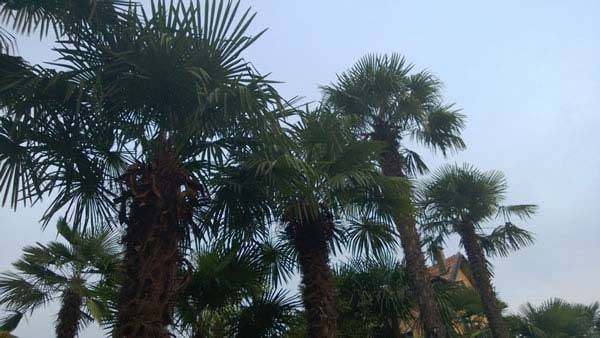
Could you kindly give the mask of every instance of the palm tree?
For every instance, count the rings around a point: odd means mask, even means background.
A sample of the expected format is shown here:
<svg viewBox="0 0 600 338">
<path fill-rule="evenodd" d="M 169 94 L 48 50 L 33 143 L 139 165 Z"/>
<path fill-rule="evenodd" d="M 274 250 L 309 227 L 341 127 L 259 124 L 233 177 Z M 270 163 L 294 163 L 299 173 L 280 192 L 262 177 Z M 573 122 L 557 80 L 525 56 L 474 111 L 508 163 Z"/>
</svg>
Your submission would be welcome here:
<svg viewBox="0 0 600 338">
<path fill-rule="evenodd" d="M 281 210 L 286 234 L 293 246 L 297 255 L 302 278 L 302 292 L 310 337 L 331 337 L 336 335 L 336 327 L 337 315 L 331 269 L 329 262 L 329 251 L 335 252 L 336 246 L 343 245 L 347 239 L 349 244 L 348 248 L 358 253 L 370 251 L 377 255 L 394 246 L 396 238 L 365 220 L 365 216 L 376 210 L 369 207 L 371 191 L 380 189 L 383 184 L 394 188 L 398 184 L 393 180 L 386 180 L 379 175 L 374 164 L 381 150 L 378 145 L 368 141 L 357 141 L 353 136 L 344 118 L 326 109 L 303 115 L 299 125 L 293 128 L 292 137 L 300 147 L 295 154 L 302 163 L 301 169 L 288 186 L 294 190 L 281 191 L 279 195 Z"/>
<path fill-rule="evenodd" d="M 177 326 L 182 333 L 194 337 L 233 336 L 255 337 L 280 335 L 287 330 L 298 305 L 295 297 L 289 297 L 286 292 L 277 289 L 277 285 L 272 285 L 273 277 L 270 258 L 264 256 L 266 243 L 254 243 L 253 245 L 233 248 L 222 242 L 213 240 L 210 245 L 194 255 L 194 270 L 190 280 L 177 306 Z"/>
<path fill-rule="evenodd" d="M 378 337 L 403 337 L 406 332 L 413 329 L 415 301 L 408 282 L 406 267 L 391 256 L 383 257 L 376 260 L 370 259 L 364 260 L 354 259 L 337 267 L 334 271 L 334 279 L 336 290 L 338 310 L 340 315 L 340 331 L 343 336 Z"/>
<path fill-rule="evenodd" d="M 396 53 L 390 56 L 368 55 L 359 60 L 350 70 L 339 75 L 336 83 L 323 88 L 326 101 L 338 111 L 353 118 L 356 135 L 384 143 L 385 148 L 379 162 L 382 171 L 385 176 L 407 178 L 427 171 L 427 167 L 418 154 L 406 147 L 405 140 L 411 139 L 435 150 L 439 150 L 445 155 L 449 150 L 465 148 L 460 135 L 465 119 L 450 105 L 443 103 L 441 96 L 441 83 L 430 73 L 423 71 L 411 74 L 413 66 L 406 63 L 405 59 Z M 411 211 L 410 193 L 403 191 L 404 201 L 397 209 L 394 218 L 404 252 L 411 282 L 416 292 L 421 316 L 427 337 L 446 337 L 439 310 L 435 303 L 430 278 L 427 272 L 414 217 Z"/>
<path fill-rule="evenodd" d="M 569 303 L 561 299 L 556 298 L 545 301 L 537 307 L 529 303 L 523 305 L 519 315 L 509 317 L 511 325 L 511 333 L 520 337 L 536 338 L 540 337 L 600 337 L 600 328 L 597 324 L 600 319 L 600 303 L 596 302 L 589 305 Z"/>
<path fill-rule="evenodd" d="M 62 218 L 57 225 L 58 233 L 66 242 L 51 242 L 47 245 L 39 244 L 25 247 L 23 257 L 12 265 L 18 271 L 3 273 L 0 277 L 0 305 L 13 314 L 5 319 L 0 326 L 0 330 L 12 331 L 27 312 L 31 313 L 52 301 L 59 300 L 61 304 L 55 327 L 57 337 L 76 337 L 82 327 L 92 320 L 103 321 L 107 313 L 107 304 L 100 291 L 104 288 L 116 286 L 118 268 L 120 264 L 119 248 L 116 233 L 107 228 L 100 229 L 92 233 L 82 234 L 69 227 Z"/>
<path fill-rule="evenodd" d="M 489 265 L 486 256 L 500 255 L 505 256 L 510 252 L 533 243 L 533 236 L 527 231 L 517 227 L 510 220 L 511 214 L 523 219 L 531 217 L 536 209 L 536 205 L 515 205 L 505 206 L 501 204 L 505 197 L 507 186 L 504 176 L 498 171 L 482 172 L 468 165 L 461 166 L 452 165 L 443 167 L 434 174 L 432 178 L 424 183 L 420 192 L 422 205 L 427 232 L 435 234 L 441 238 L 453 233 L 458 234 L 466 251 L 470 267 L 486 313 L 494 337 L 508 337 L 508 332 L 494 293 Z M 504 218 L 505 224 L 494 229 L 490 235 L 483 234 L 483 224 L 499 216 Z"/>
<path fill-rule="evenodd" d="M 303 303 L 310 337 L 332 337 L 336 335 L 336 314 L 329 256 L 332 251 L 344 244 L 345 230 L 342 220 L 350 216 L 357 216 L 364 211 L 370 192 L 380 186 L 382 180 L 374 165 L 380 147 L 368 141 L 356 141 L 343 118 L 322 108 L 307 112 L 300 112 L 300 121 L 295 124 L 289 124 L 287 130 L 293 143 L 291 153 L 275 148 L 268 152 L 262 152 L 239 161 L 242 165 L 232 177 L 247 178 L 244 184 L 236 183 L 236 187 L 242 186 L 239 203 L 227 203 L 231 205 L 242 205 L 249 199 L 274 200 L 270 207 L 274 220 L 283 224 L 283 235 L 296 255 L 301 275 Z M 227 192 L 232 183 L 223 185 L 222 193 Z M 260 215 L 268 212 L 255 212 Z M 259 173 L 258 182 L 255 173 Z M 216 194 L 218 200 L 222 194 Z M 386 180 L 393 187 L 393 182 Z M 253 189 L 248 189 L 250 182 Z M 230 214 L 237 214 L 232 209 Z"/>
<path fill-rule="evenodd" d="M 190 235 L 201 233 L 198 212 L 211 198 L 203 184 L 235 153 L 251 151 L 259 134 L 263 143 L 279 134 L 278 115 L 282 108 L 280 97 L 264 76 L 258 74 L 241 55 L 260 36 L 248 37 L 247 30 L 254 16 L 247 11 L 239 17 L 239 3 L 207 2 L 202 9 L 198 3 L 167 5 L 162 1 L 156 1 L 148 14 L 138 7 L 131 7 L 108 23 L 78 21 L 77 29 L 66 30 L 57 50 L 62 71 L 30 65 L 20 59 L 1 69 L 0 102 L 3 114 L 0 118 L 0 190 L 4 197 L 3 204 L 36 203 L 45 195 L 54 198 L 42 219 L 47 223 L 54 215 L 63 214 L 79 228 L 117 219 L 125 226 L 124 281 L 120 292 L 118 317 L 114 334 L 124 337 L 166 337 L 175 298 L 187 278 L 178 278 L 177 270 Z"/>
</svg>

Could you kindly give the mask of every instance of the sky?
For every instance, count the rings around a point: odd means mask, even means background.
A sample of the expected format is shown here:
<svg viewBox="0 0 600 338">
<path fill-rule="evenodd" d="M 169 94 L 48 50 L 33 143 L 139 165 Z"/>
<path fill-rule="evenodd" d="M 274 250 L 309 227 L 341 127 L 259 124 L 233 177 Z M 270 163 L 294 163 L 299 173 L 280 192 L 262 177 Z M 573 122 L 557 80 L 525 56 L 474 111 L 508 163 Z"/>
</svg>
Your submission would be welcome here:
<svg viewBox="0 0 600 338">
<path fill-rule="evenodd" d="M 369 53 L 400 53 L 419 70 L 426 69 L 437 75 L 445 84 L 444 95 L 447 102 L 454 102 L 467 117 L 467 126 L 463 134 L 467 149 L 444 159 L 441 154 L 423 153 L 431 169 L 446 163 L 470 163 L 483 170 L 500 170 L 506 175 L 509 186 L 507 203 L 533 203 L 539 205 L 539 211 L 533 219 L 521 224 L 536 234 L 536 244 L 505 258 L 494 259 L 495 285 L 500 296 L 514 312 L 526 301 L 538 303 L 551 297 L 560 297 L 569 301 L 589 303 L 600 299 L 600 270 L 597 265 L 600 254 L 600 219 L 596 213 L 600 204 L 600 153 L 597 147 L 600 121 L 600 1 L 590 0 L 422 1 L 317 1 L 242 0 L 242 5 L 251 6 L 258 14 L 253 25 L 255 31 L 269 29 L 245 55 L 263 73 L 271 73 L 271 78 L 284 82 L 276 86 L 285 97 L 302 96 L 305 102 L 319 100 L 319 86 L 331 83 L 337 74 L 347 69 L 362 56 Z M 33 208 L 0 209 L 0 271 L 8 270 L 24 245 L 52 240 L 56 237 L 51 226 L 43 233 L 38 222 L 44 210 L 41 205 Z M 51 337 L 56 306 L 52 306 L 23 323 L 14 333 L 21 337 Z M 34 63 L 52 61 L 55 56 L 50 52 L 51 42 L 19 38 L 20 53 Z M 90 328 L 81 337 L 101 337 L 98 329 Z M 457 249 L 453 243 L 445 252 L 452 255 Z"/>
</svg>

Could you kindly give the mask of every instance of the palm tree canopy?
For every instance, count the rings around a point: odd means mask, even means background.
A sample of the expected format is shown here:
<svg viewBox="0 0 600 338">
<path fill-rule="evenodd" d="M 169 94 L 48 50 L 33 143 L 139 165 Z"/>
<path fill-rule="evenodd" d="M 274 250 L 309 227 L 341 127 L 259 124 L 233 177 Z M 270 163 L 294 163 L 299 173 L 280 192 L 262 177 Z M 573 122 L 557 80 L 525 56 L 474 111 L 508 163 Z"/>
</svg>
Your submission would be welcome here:
<svg viewBox="0 0 600 338">
<path fill-rule="evenodd" d="M 336 289 L 339 317 L 339 324 L 342 335 L 372 337 L 389 335 L 394 325 L 398 325 L 400 321 L 411 324 L 415 319 L 413 310 L 417 306 L 410 289 L 406 268 L 397 260 L 388 256 L 375 260 L 353 260 L 347 263 L 339 265 L 334 271 L 334 282 Z"/>
<path fill-rule="evenodd" d="M 545 301 L 538 306 L 535 306 L 530 303 L 523 305 L 520 312 L 517 316 L 513 316 L 510 321 L 513 325 L 513 333 L 518 334 L 523 337 L 595 337 L 600 336 L 600 329 L 597 325 L 600 315 L 600 305 L 597 301 L 589 305 L 569 303 L 561 299 L 556 298 Z"/>
<path fill-rule="evenodd" d="M 405 189 L 406 183 L 401 179 L 382 176 L 377 167 L 376 162 L 383 149 L 383 144 L 367 140 L 356 140 L 351 131 L 349 118 L 323 107 L 323 110 L 303 115 L 299 124 L 292 129 L 292 138 L 298 146 L 296 155 L 304 165 L 301 175 L 300 186 L 294 186 L 291 195 L 287 192 L 282 196 L 286 200 L 287 208 L 286 212 L 298 215 L 306 214 L 308 218 L 312 210 L 318 211 L 324 206 L 330 209 L 336 220 L 336 228 L 334 234 L 334 246 L 345 246 L 353 254 L 366 257 L 383 255 L 388 250 L 393 250 L 398 247 L 398 236 L 392 225 L 391 216 L 399 202 L 397 192 Z"/>
<path fill-rule="evenodd" d="M 257 337 L 279 335 L 286 331 L 291 324 L 293 315 L 299 306 L 296 298 L 277 288 L 277 276 L 273 276 L 273 258 L 265 256 L 264 243 L 255 243 L 241 247 L 230 247 L 219 239 L 215 240 L 194 255 L 194 272 L 177 306 L 177 325 L 180 332 L 202 333 L 207 336 L 218 335 L 220 331 L 228 336 L 253 336 Z M 284 267 L 277 267 L 278 270 L 291 271 Z"/>
<path fill-rule="evenodd" d="M 381 252 L 395 244 L 396 239 L 386 218 L 397 202 L 394 194 L 403 184 L 400 179 L 382 177 L 378 171 L 375 162 L 382 147 L 378 143 L 365 140 L 356 140 L 347 125 L 347 119 L 325 108 L 299 112 L 300 122 L 288 125 L 285 130 L 289 140 L 289 146 L 270 146 L 257 151 L 243 154 L 215 179 L 214 204 L 228 207 L 217 207 L 224 224 L 229 224 L 236 229 L 243 225 L 239 232 L 244 233 L 250 229 L 266 231 L 271 221 L 294 220 L 301 224 L 309 221 L 323 211 L 331 212 L 336 220 L 348 222 L 338 223 L 340 231 L 343 227 L 348 230 L 348 234 L 338 233 L 339 245 L 343 245 L 347 234 L 354 244 L 350 246 L 358 252 L 362 250 Z"/>
<path fill-rule="evenodd" d="M 424 207 L 429 208 L 437 217 L 445 219 L 468 219 L 476 223 L 490 220 L 498 216 L 509 217 L 513 215 L 522 218 L 529 218 L 535 211 L 536 207 L 532 205 L 521 205 L 501 206 L 506 197 L 507 183 L 503 174 L 498 171 L 483 172 L 466 164 L 462 166 L 456 165 L 448 165 L 441 168 L 434 173 L 431 178 L 425 181 L 422 187 L 421 192 Z"/>
<path fill-rule="evenodd" d="M 85 310 L 83 318 L 87 322 L 92 319 L 102 321 L 108 309 L 105 300 L 98 296 L 97 291 L 107 287 L 114 287 L 117 282 L 117 271 L 120 264 L 120 247 L 118 243 L 117 233 L 107 228 L 99 228 L 95 231 L 84 234 L 80 233 L 69 227 L 64 219 L 60 219 L 57 224 L 58 233 L 66 242 L 58 241 L 25 247 L 23 257 L 13 264 L 16 272 L 5 272 L 0 275 L 0 306 L 14 314 L 4 319 L 0 327 L 9 331 L 16 326 L 24 314 L 31 313 L 40 307 L 55 299 L 62 297 L 66 290 L 71 290 L 81 296 L 84 300 Z"/>
<path fill-rule="evenodd" d="M 426 71 L 413 72 L 413 65 L 407 63 L 404 57 L 397 54 L 389 55 L 368 55 L 362 58 L 349 70 L 338 76 L 336 83 L 322 88 L 326 102 L 342 113 L 352 117 L 355 129 L 359 135 L 370 136 L 378 140 L 384 140 L 401 147 L 400 151 L 404 159 L 405 171 L 409 174 L 423 173 L 428 169 L 418 154 L 405 147 L 401 142 L 407 139 L 411 139 L 433 149 L 439 150 L 444 154 L 454 149 L 461 149 L 466 146 L 459 135 L 464 126 L 464 116 L 450 104 L 444 103 L 441 93 L 442 84 L 434 75 Z"/>
<path fill-rule="evenodd" d="M 127 0 L 91 0 L 79 1 L 75 0 L 49 1 L 41 1 L 29 0 L 19 1 L 1 0 L 0 5 L 0 16 L 2 23 L 10 26 L 15 31 L 21 34 L 31 34 L 37 31 L 42 38 L 52 31 L 58 37 L 64 33 L 73 31 L 83 26 L 100 26 L 117 20 L 119 16 L 131 6 L 135 6 L 135 2 Z"/>
<path fill-rule="evenodd" d="M 487 255 L 492 256 L 496 255 L 505 256 L 511 251 L 533 244 L 533 235 L 529 232 L 514 225 L 511 220 L 512 215 L 523 220 L 532 217 L 538 207 L 530 204 L 516 205 L 502 205 L 505 199 L 507 187 L 506 179 L 502 173 L 497 171 L 483 172 L 469 165 L 448 165 L 441 168 L 434 173 L 432 177 L 422 183 L 418 191 L 419 202 L 422 212 L 423 228 L 429 243 L 434 246 L 439 246 L 447 235 L 459 231 L 464 222 L 471 222 L 477 229 L 481 245 Z M 492 221 L 500 217 L 505 223 L 497 227 L 488 235 L 484 234 L 482 226 L 487 222 Z"/>
<path fill-rule="evenodd" d="M 18 58 L 3 60 L 0 101 L 3 111 L 0 121 L 1 165 L 0 178 L 3 203 L 16 207 L 18 202 L 36 203 L 42 196 L 51 195 L 53 199 L 43 219 L 46 224 L 59 210 L 71 218 L 75 226 L 101 223 L 115 216 L 116 179 L 127 165 L 147 158 L 155 148 L 155 143 L 166 137 L 173 144 L 182 163 L 202 182 L 234 152 L 248 151 L 255 143 L 254 138 L 261 133 L 261 143 L 279 135 L 278 119 L 283 113 L 281 99 L 268 80 L 257 72 L 241 55 L 260 35 L 248 36 L 248 28 L 254 17 L 249 11 L 240 12 L 239 3 L 207 2 L 201 10 L 199 2 L 167 6 L 164 1 L 156 1 L 148 13 L 136 6 L 127 8 L 117 21 L 98 26 L 83 24 L 75 30 L 67 31 L 55 49 L 60 55 L 55 68 L 32 66 Z"/>
</svg>

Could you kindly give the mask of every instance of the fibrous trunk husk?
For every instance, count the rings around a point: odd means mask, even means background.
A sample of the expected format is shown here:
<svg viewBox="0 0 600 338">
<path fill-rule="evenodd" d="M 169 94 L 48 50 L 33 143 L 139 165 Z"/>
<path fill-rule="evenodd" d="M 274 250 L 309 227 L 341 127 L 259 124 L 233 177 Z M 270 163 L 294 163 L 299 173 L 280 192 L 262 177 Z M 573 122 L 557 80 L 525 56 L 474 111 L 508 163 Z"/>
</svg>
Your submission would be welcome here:
<svg viewBox="0 0 600 338">
<path fill-rule="evenodd" d="M 465 222 L 460 229 L 460 233 L 467 255 L 471 271 L 476 284 L 493 337 L 498 338 L 509 338 L 507 326 L 501 314 L 500 308 L 492 286 L 490 274 L 486 266 L 486 262 L 483 250 L 476 235 L 474 225 L 469 222 Z"/>
<path fill-rule="evenodd" d="M 332 217 L 327 211 L 322 211 L 319 215 L 304 221 L 294 221 L 288 222 L 287 230 L 297 250 L 301 275 L 303 300 L 308 327 L 307 329 L 309 337 L 327 338 L 336 336 L 337 328 L 337 313 L 335 304 L 331 269 L 329 265 L 329 244 L 333 231 L 333 222 Z"/>
<path fill-rule="evenodd" d="M 394 220 L 400 236 L 400 240 L 409 274 L 409 281 L 416 296 L 419 309 L 419 314 L 426 337 L 435 337 L 446 338 L 446 328 L 443 321 L 439 307 L 435 299 L 435 295 L 431 281 L 431 277 L 426 267 L 424 254 L 421 249 L 421 245 L 419 235 L 417 231 L 414 215 L 408 212 L 409 208 L 407 206 L 406 210 L 402 210 L 397 213 Z M 385 142 L 386 148 L 380 162 L 383 175 L 393 177 L 406 177 L 403 170 L 403 160 L 398 150 L 399 144 L 395 137 L 394 133 L 390 133 L 386 130 L 377 130 L 374 136 L 374 139 Z M 406 205 L 413 203 L 409 200 Z"/>
<path fill-rule="evenodd" d="M 192 179 L 190 173 L 181 166 L 172 148 L 163 143 L 162 147 L 154 154 L 150 163 L 146 164 L 139 163 L 132 165 L 122 177 L 124 189 L 120 202 L 122 206 L 120 218 L 126 225 L 126 231 L 123 240 L 125 246 L 124 267 L 124 280 L 119 296 L 117 323 L 113 335 L 117 337 L 130 338 L 157 337 L 162 338 L 170 337 L 166 326 L 171 325 L 172 313 L 178 292 L 183 288 L 184 280 L 178 272 L 178 264 L 181 260 L 180 244 L 192 219 L 192 214 L 197 204 L 197 198 L 200 188 Z"/>
<path fill-rule="evenodd" d="M 81 321 L 81 312 L 82 300 L 81 295 L 74 290 L 68 289 L 63 293 L 61 305 L 57 318 L 57 323 L 55 328 L 56 336 L 59 338 L 75 338 L 78 334 L 80 319 Z"/>
</svg>

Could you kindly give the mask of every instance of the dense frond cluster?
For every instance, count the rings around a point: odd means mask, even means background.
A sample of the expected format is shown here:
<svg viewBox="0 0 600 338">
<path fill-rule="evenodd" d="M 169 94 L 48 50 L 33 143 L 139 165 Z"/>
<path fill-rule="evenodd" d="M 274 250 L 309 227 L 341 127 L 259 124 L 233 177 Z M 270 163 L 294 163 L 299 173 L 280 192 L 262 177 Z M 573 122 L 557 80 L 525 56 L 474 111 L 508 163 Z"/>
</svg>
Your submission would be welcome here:
<svg viewBox="0 0 600 338">
<path fill-rule="evenodd" d="M 369 135 L 377 140 L 390 142 L 398 146 L 404 141 L 413 140 L 433 149 L 440 150 L 445 156 L 449 151 L 462 149 L 466 146 L 459 135 L 464 126 L 464 116 L 453 105 L 444 103 L 441 93 L 442 84 L 435 76 L 427 71 L 413 73 L 414 66 L 407 63 L 403 56 L 396 54 L 388 55 L 368 55 L 359 60 L 350 70 L 339 75 L 336 83 L 323 88 L 326 102 L 344 114 L 351 116 L 354 122 L 353 126 L 359 135 Z M 404 147 L 402 151 L 404 170 L 410 175 L 427 172 L 427 167 L 418 154 Z"/>
<path fill-rule="evenodd" d="M 511 221 L 511 216 L 516 216 L 521 219 L 531 218 L 538 207 L 534 205 L 503 205 L 507 188 L 506 180 L 503 174 L 497 171 L 483 172 L 467 164 L 462 166 L 452 165 L 443 167 L 434 173 L 429 179 L 422 182 L 419 191 L 420 204 L 423 211 L 422 216 L 424 232 L 428 234 L 430 239 L 443 243 L 443 238 L 453 233 L 460 233 L 467 222 L 476 227 L 481 245 L 487 256 L 506 256 L 511 252 L 533 244 L 534 237 L 532 233 L 515 225 Z M 502 218 L 504 224 L 497 227 L 487 236 L 483 231 L 483 225 L 498 218 Z"/>
<path fill-rule="evenodd" d="M 510 321 L 513 333 L 523 337 L 528 337 L 565 336 L 596 337 L 600 335 L 600 328 L 597 324 L 600 317 L 600 304 L 597 302 L 587 305 L 567 302 L 561 299 L 555 298 L 544 301 L 538 306 L 527 303 L 521 307 L 520 314 L 510 317 Z"/>
</svg>

